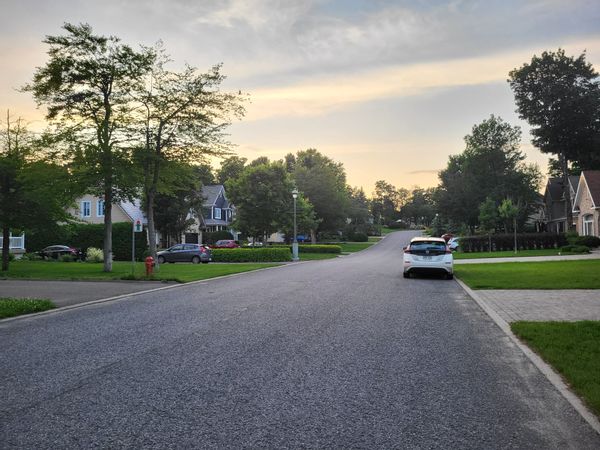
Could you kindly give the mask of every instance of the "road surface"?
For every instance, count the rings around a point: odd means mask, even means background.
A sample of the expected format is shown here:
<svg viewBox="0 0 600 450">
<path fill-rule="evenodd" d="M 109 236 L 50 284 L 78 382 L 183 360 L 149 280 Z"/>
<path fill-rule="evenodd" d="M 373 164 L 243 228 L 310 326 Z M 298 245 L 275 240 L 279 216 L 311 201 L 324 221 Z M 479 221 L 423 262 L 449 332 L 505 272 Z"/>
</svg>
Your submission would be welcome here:
<svg viewBox="0 0 600 450">
<path fill-rule="evenodd" d="M 600 448 L 600 438 L 454 281 L 432 278 L 402 279 L 401 250 L 411 233 L 398 231 L 368 250 L 341 258 L 281 267 L 36 317 L 1 323 L 0 447 L 7 448 L 471 448 Z"/>
</svg>

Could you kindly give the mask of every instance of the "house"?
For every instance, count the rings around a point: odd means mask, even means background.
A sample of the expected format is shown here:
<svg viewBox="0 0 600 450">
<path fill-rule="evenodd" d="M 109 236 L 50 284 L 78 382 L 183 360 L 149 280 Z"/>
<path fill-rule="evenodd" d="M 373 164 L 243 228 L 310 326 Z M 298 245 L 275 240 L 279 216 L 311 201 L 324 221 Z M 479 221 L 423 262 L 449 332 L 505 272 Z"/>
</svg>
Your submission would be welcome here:
<svg viewBox="0 0 600 450">
<path fill-rule="evenodd" d="M 546 230 L 549 232 L 560 233 L 567 231 L 565 201 L 563 194 L 563 179 L 560 177 L 552 177 L 548 179 L 544 193 L 545 215 Z M 579 182 L 579 176 L 569 176 L 569 192 L 572 206 L 573 205 Z M 577 219 L 575 213 L 572 221 L 576 224 Z"/>
<path fill-rule="evenodd" d="M 193 223 L 188 228 L 182 236 L 174 241 L 157 233 L 157 241 L 161 247 L 166 247 L 176 243 L 203 243 L 203 231 L 211 231 L 229 230 L 237 237 L 231 229 L 231 224 L 235 214 L 235 208 L 227 199 L 223 185 L 205 185 L 202 190 L 204 200 L 201 218 L 188 213 L 188 219 L 193 219 Z M 95 224 L 104 223 L 105 202 L 101 198 L 90 195 L 86 195 L 78 200 L 75 207 L 69 209 L 69 213 L 82 221 Z M 147 219 L 141 207 L 141 200 L 135 198 L 134 202 L 122 201 L 113 204 L 112 215 L 112 223 L 123 222 L 133 222 L 138 219 L 142 220 L 143 225 L 147 225 Z"/>
<path fill-rule="evenodd" d="M 9 233 L 9 252 L 15 255 L 21 255 L 26 252 L 25 243 L 25 236 L 24 232 L 21 236 L 13 236 L 12 233 Z M 3 237 L 0 232 L 0 249 L 4 248 L 3 247 Z"/>
<path fill-rule="evenodd" d="M 75 207 L 69 209 L 68 212 L 74 217 L 84 222 L 95 224 L 104 224 L 105 202 L 100 198 L 89 194 L 80 198 L 77 202 Z M 131 222 L 140 219 L 144 225 L 147 224 L 147 220 L 142 210 L 140 200 L 136 198 L 135 202 L 121 201 L 113 204 L 112 213 L 112 223 L 123 222 Z"/>
<path fill-rule="evenodd" d="M 600 237 L 600 170 L 581 171 L 578 188 L 573 204 L 573 214 L 577 214 L 576 229 L 579 235 L 587 235 Z"/>
</svg>

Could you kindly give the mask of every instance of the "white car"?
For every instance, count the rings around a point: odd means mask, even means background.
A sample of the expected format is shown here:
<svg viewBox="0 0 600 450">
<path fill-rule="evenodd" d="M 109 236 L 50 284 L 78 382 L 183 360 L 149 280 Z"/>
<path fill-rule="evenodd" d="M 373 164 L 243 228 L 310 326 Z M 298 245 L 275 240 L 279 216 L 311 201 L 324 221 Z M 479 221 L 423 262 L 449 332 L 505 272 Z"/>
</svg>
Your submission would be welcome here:
<svg viewBox="0 0 600 450">
<path fill-rule="evenodd" d="M 415 273 L 439 273 L 445 275 L 447 279 L 453 279 L 453 257 L 452 252 L 443 238 L 424 237 L 414 237 L 408 246 L 404 248 L 404 264 L 403 277 L 408 278 Z"/>
</svg>

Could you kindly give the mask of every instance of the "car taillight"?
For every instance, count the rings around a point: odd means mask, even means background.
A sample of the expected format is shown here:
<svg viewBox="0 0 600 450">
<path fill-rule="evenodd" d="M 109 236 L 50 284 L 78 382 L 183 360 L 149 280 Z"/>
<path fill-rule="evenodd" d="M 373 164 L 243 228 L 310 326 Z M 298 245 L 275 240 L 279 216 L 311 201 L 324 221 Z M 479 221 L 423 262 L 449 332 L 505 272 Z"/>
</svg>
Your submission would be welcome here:
<svg viewBox="0 0 600 450">
<path fill-rule="evenodd" d="M 404 253 L 407 254 L 411 254 L 410 248 L 409 250 L 408 248 L 404 250 Z"/>
</svg>

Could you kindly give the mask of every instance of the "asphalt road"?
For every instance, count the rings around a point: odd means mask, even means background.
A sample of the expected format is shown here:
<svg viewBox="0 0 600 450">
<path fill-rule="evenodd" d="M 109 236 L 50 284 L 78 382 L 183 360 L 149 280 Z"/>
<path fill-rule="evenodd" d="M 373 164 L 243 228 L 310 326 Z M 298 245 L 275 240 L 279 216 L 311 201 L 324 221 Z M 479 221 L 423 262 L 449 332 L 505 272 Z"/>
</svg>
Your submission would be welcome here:
<svg viewBox="0 0 600 450">
<path fill-rule="evenodd" d="M 0 447 L 11 448 L 478 448 L 600 448 L 600 438 L 454 281 L 435 279 L 404 279 L 401 275 L 401 249 L 410 234 L 394 233 L 372 248 L 347 257 L 286 266 L 85 307 L 0 324 L 1 385 L 0 390 Z"/>
</svg>

